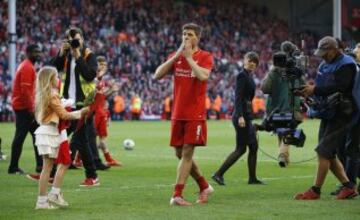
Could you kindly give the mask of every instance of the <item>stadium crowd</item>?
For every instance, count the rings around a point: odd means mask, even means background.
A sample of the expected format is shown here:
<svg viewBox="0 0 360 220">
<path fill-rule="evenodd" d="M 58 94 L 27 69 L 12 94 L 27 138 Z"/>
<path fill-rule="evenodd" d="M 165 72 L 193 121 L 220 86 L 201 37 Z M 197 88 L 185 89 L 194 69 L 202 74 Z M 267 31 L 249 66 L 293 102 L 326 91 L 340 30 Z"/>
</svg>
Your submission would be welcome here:
<svg viewBox="0 0 360 220">
<path fill-rule="evenodd" d="M 114 79 L 122 86 L 118 94 L 124 97 L 125 103 L 125 112 L 129 112 L 132 96 L 139 95 L 142 101 L 142 110 L 145 115 L 160 115 L 163 110 L 163 100 L 172 92 L 172 83 L 169 77 L 158 82 L 151 78 L 158 65 L 166 59 L 169 54 L 177 48 L 181 40 L 177 30 L 185 22 L 196 22 L 204 27 L 203 41 L 202 48 L 213 53 L 215 68 L 211 75 L 208 86 L 208 97 L 213 101 L 218 96 L 222 97 L 221 110 L 227 114 L 231 114 L 235 77 L 243 64 L 243 55 L 250 50 L 260 52 L 260 64 L 255 73 L 255 83 L 259 83 L 269 69 L 273 52 L 279 50 L 281 41 L 289 40 L 300 46 L 302 38 L 306 43 L 303 49 L 305 54 L 311 54 L 316 46 L 316 37 L 311 33 L 298 33 L 290 30 L 285 22 L 271 15 L 266 8 L 258 8 L 242 2 L 227 4 L 216 1 L 207 1 L 200 5 L 184 1 L 137 0 L 133 1 L 67 0 L 61 1 L 42 0 L 17 1 L 17 64 L 23 59 L 26 46 L 31 43 L 37 43 L 43 51 L 42 61 L 38 66 L 48 63 L 50 59 L 56 55 L 58 46 L 62 43 L 64 30 L 73 25 L 82 28 L 89 47 L 98 55 L 104 55 L 109 63 L 109 70 L 108 79 Z M 8 23 L 7 4 L 3 0 L 0 4 L 0 87 L 0 120 L 12 120 L 11 103 L 11 79 L 8 68 L 7 27 Z M 316 68 L 319 60 L 310 56 L 310 65 L 307 73 L 308 77 L 313 77 L 316 73 Z M 110 109 L 113 109 L 113 97 L 110 101 Z M 257 90 L 258 97 L 263 95 Z"/>
</svg>

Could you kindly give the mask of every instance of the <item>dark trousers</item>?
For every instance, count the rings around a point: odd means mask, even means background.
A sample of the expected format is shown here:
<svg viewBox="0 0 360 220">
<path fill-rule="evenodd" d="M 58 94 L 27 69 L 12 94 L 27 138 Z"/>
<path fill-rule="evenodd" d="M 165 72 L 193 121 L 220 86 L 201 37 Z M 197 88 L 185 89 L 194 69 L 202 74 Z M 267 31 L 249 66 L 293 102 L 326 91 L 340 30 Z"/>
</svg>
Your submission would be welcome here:
<svg viewBox="0 0 360 220">
<path fill-rule="evenodd" d="M 102 162 L 99 155 L 99 151 L 97 147 L 96 138 L 96 131 L 94 123 L 94 116 L 93 116 L 88 119 L 87 133 L 89 142 L 89 145 L 91 152 L 92 153 L 95 166 L 98 166 L 102 164 Z"/>
<path fill-rule="evenodd" d="M 257 155 L 258 147 L 258 143 L 256 137 L 254 126 L 252 124 L 251 120 L 246 120 L 246 126 L 243 128 L 239 127 L 237 120 L 233 118 L 233 123 L 236 133 L 236 147 L 234 151 L 228 155 L 228 156 L 216 173 L 219 176 L 223 176 L 228 169 L 245 153 L 248 147 L 249 152 L 247 161 L 248 165 L 249 181 L 253 181 L 257 179 L 256 174 Z"/>
<path fill-rule="evenodd" d="M 69 136 L 72 132 L 73 133 L 70 144 L 71 151 L 74 153 L 78 150 L 80 154 L 83 164 L 85 171 L 86 178 L 97 178 L 96 170 L 94 162 L 92 153 L 90 149 L 88 136 L 87 133 L 89 124 L 89 120 L 86 121 L 80 129 L 76 131 L 78 120 L 73 120 L 69 129 L 68 128 L 68 132 Z"/>
<path fill-rule="evenodd" d="M 348 134 L 347 140 L 344 147 L 343 148 L 344 161 L 342 161 L 347 175 L 350 181 L 356 184 L 357 180 L 355 179 L 360 178 L 360 121 L 353 126 L 351 130 Z"/>
<path fill-rule="evenodd" d="M 18 111 L 15 111 L 16 121 L 16 129 L 14 137 L 12 142 L 11 149 L 11 155 L 10 164 L 8 170 L 8 172 L 15 172 L 19 167 L 19 160 L 22 152 L 23 144 L 25 140 L 28 133 L 29 132 L 31 133 L 35 155 L 36 165 L 37 169 L 41 169 L 42 165 L 42 160 L 41 156 L 39 156 L 37 149 L 35 145 L 35 137 L 34 133 L 35 131 L 38 127 L 39 126 L 36 121 L 34 117 L 33 113 L 31 113 L 26 110 L 22 110 Z"/>
</svg>

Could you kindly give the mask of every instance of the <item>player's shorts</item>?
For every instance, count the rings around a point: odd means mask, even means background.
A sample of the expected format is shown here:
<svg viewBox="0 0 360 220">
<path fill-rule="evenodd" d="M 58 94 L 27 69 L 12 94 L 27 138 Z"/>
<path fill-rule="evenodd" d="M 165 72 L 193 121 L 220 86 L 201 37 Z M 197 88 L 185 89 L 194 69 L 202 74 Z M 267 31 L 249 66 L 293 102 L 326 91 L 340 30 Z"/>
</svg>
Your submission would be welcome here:
<svg viewBox="0 0 360 220">
<path fill-rule="evenodd" d="M 95 117 L 95 126 L 96 132 L 99 137 L 106 137 L 108 136 L 107 125 L 107 117 Z"/>
<path fill-rule="evenodd" d="M 190 121 L 176 120 L 172 120 L 171 125 L 171 136 L 170 145 L 174 147 L 181 147 L 186 144 L 190 145 L 199 146 L 206 146 L 207 138 L 207 130 L 206 121 Z"/>
</svg>

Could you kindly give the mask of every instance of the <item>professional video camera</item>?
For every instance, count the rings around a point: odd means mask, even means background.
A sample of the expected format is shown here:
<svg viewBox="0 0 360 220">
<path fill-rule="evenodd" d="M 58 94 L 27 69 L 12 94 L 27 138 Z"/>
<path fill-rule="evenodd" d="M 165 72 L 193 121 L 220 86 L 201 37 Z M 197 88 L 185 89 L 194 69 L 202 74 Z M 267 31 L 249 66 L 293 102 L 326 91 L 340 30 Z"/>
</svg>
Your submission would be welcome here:
<svg viewBox="0 0 360 220">
<path fill-rule="evenodd" d="M 284 143 L 289 145 L 293 145 L 297 147 L 303 147 L 306 137 L 302 129 L 297 129 L 297 127 L 301 122 L 295 119 L 295 111 L 294 107 L 296 92 L 301 89 L 300 81 L 299 81 L 304 74 L 305 73 L 308 59 L 300 51 L 294 44 L 288 41 L 286 41 L 281 44 L 281 51 L 274 54 L 273 57 L 273 63 L 275 67 L 279 67 L 285 69 L 282 72 L 282 77 L 287 79 L 289 83 L 289 88 L 291 92 L 291 109 L 287 112 L 279 112 L 278 109 L 274 109 L 264 120 L 261 125 L 255 125 L 257 130 L 264 131 L 273 132 L 282 137 L 283 137 Z"/>
<path fill-rule="evenodd" d="M 263 131 L 274 132 L 280 136 L 284 137 L 284 143 L 289 145 L 293 145 L 297 147 L 303 147 L 306 139 L 306 135 L 304 133 L 302 129 L 295 129 L 300 122 L 295 119 L 294 114 L 290 112 L 282 113 L 277 112 L 277 108 L 274 111 L 265 118 L 261 125 L 255 125 L 256 130 Z"/>
<path fill-rule="evenodd" d="M 287 77 L 292 79 L 295 78 L 300 78 L 305 72 L 307 67 L 308 61 L 308 57 L 304 55 L 301 51 L 297 48 L 298 47 L 289 41 L 284 41 L 281 45 L 281 51 L 274 54 L 273 57 L 273 62 L 274 66 L 285 68 L 284 77 Z"/>
<path fill-rule="evenodd" d="M 305 56 L 288 57 L 285 52 L 278 52 L 273 55 L 273 62 L 274 66 L 283 68 L 285 69 L 283 77 L 288 77 L 286 78 L 293 79 L 300 78 L 304 75 L 306 67 L 306 62 Z"/>
</svg>

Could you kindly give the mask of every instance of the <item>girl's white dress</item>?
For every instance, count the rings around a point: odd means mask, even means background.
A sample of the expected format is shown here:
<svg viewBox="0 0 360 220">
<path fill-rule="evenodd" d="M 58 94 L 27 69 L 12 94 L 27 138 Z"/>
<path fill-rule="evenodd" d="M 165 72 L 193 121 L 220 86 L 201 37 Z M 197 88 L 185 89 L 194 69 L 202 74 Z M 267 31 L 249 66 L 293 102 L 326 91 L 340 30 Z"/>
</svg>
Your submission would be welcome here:
<svg viewBox="0 0 360 220">
<path fill-rule="evenodd" d="M 35 134 L 35 144 L 37 147 L 39 155 L 49 155 L 50 158 L 57 158 L 58 153 L 60 144 L 60 134 L 57 126 L 53 123 L 48 123 L 50 124 L 42 124 L 36 129 Z"/>
</svg>

